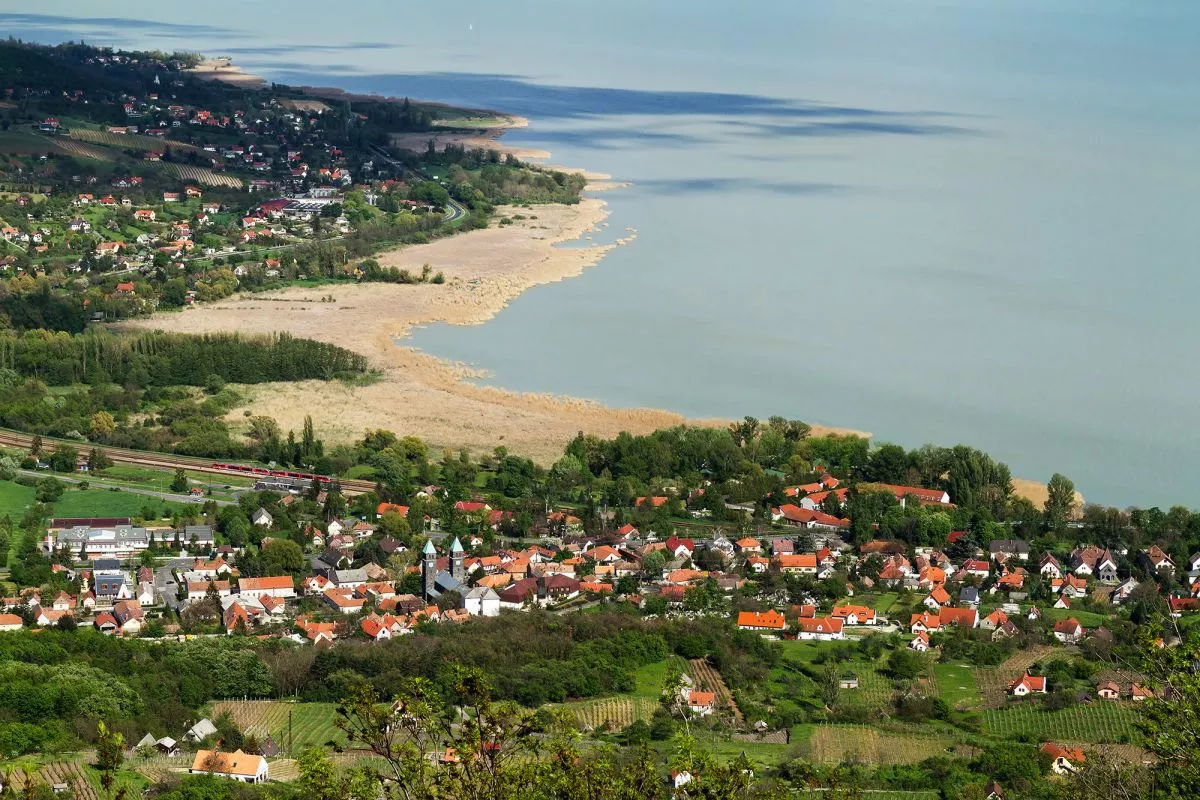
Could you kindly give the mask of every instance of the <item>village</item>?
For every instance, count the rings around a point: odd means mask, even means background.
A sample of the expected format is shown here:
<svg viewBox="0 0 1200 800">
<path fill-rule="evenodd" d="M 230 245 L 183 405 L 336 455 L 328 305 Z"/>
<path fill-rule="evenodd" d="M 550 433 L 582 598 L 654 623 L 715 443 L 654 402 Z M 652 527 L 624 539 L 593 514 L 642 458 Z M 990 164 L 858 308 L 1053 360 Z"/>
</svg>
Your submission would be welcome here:
<svg viewBox="0 0 1200 800">
<path fill-rule="evenodd" d="M 387 533 L 414 519 L 413 506 L 380 501 L 372 513 L 322 522 L 307 519 L 294 530 L 280 530 L 276 514 L 318 490 L 303 479 L 260 479 L 255 496 L 264 503 L 245 514 L 263 557 L 284 540 L 304 560 L 285 573 L 242 576 L 238 563 L 246 547 L 227 544 L 211 524 L 182 524 L 177 528 L 127 518 L 67 518 L 50 520 L 41 548 L 68 589 L 53 590 L 30 585 L 3 599 L 0 631 L 87 626 L 104 635 L 189 640 L 196 636 L 275 637 L 301 647 L 335 648 L 345 642 L 381 642 L 420 634 L 428 625 L 472 625 L 474 619 L 536 610 L 562 615 L 604 608 L 623 609 L 646 618 L 716 618 L 806 658 L 819 658 L 823 648 L 875 647 L 873 657 L 843 652 L 832 708 L 864 710 L 859 702 L 891 704 L 891 691 L 880 688 L 898 649 L 921 657 L 938 695 L 999 720 L 1033 712 L 1050 721 L 1100 703 L 1122 708 L 1155 696 L 1133 670 L 1067 668 L 1112 653 L 1115 636 L 1129 637 L 1129 608 L 1160 595 L 1159 582 L 1185 587 L 1165 597 L 1170 614 L 1178 619 L 1200 608 L 1200 553 L 1179 566 L 1156 545 L 1135 552 L 1083 544 L 1050 552 L 1021 539 L 998 539 L 977 546 L 964 531 L 951 531 L 943 547 L 908 547 L 902 540 L 868 540 L 855 548 L 846 538 L 848 521 L 832 514 L 839 497 L 838 480 L 825 473 L 816 483 L 791 487 L 754 535 L 681 536 L 672 529 L 643 531 L 627 522 L 604 535 L 585 535 L 582 521 L 567 510 L 553 511 L 528 532 L 514 529 L 514 512 L 493 507 L 485 497 L 447 504 L 473 531 L 469 536 L 448 536 L 438 519 L 425 512 L 418 528 L 402 538 Z M 716 738 L 739 737 L 767 748 L 788 715 L 779 713 L 781 700 L 730 693 L 717 672 L 694 663 L 677 694 L 677 707 Z M 949 690 L 943 674 L 958 680 L 968 671 L 937 657 L 966 647 L 1002 646 L 1002 697 L 977 684 L 977 697 Z M 1051 736 L 1040 743 L 1055 772 L 1068 773 L 1086 760 L 1085 749 L 1122 746 L 1128 713 L 1112 731 L 1100 724 L 1089 738 Z M 193 769 L 253 782 L 270 777 L 268 758 L 199 748 Z M 902 502 L 929 506 L 950 505 L 945 491 L 890 485 L 874 486 Z M 581 719 L 606 729 L 636 722 L 642 712 L 606 719 L 594 700 L 580 703 Z M 678 500 L 662 495 L 636 498 L 629 515 L 664 507 Z M 776 722 L 750 726 L 744 712 L 774 702 Z M 427 486 L 410 501 L 428 511 L 442 487 Z M 172 760 L 180 754 L 175 738 L 148 743 Z M 201 744 L 195 732 L 172 731 L 186 746 Z M 933 687 L 919 676 L 905 691 L 932 692 Z"/>
<path fill-rule="evenodd" d="M 52 90 L 7 86 L 2 103 L 54 111 L 26 122 L 8 121 L 0 137 L 0 273 L 22 292 L 23 282 L 47 277 L 56 289 L 81 296 L 89 324 L 120 319 L 296 280 L 363 277 L 354 263 L 319 266 L 311 247 L 343 242 L 371 228 L 366 240 L 386 237 L 395 243 L 464 220 L 467 209 L 454 203 L 415 156 L 398 160 L 386 152 L 389 131 L 429 128 L 429 112 L 383 101 L 331 103 L 293 91 L 256 92 L 198 80 L 187 72 L 187 62 L 154 60 L 146 55 L 100 52 L 66 59 L 65 69 L 85 65 L 113 75 L 90 89 Z M 154 75 L 145 92 L 119 89 Z"/>
</svg>

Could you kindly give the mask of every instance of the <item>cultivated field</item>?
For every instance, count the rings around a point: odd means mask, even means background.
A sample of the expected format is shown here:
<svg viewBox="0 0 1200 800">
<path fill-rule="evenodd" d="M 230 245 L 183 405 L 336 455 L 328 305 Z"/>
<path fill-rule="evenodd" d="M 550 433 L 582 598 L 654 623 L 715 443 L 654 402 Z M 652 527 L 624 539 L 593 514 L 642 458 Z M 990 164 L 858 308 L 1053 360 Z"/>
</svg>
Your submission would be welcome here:
<svg viewBox="0 0 1200 800">
<path fill-rule="evenodd" d="M 1000 708 L 1004 706 L 1009 686 L 1023 675 L 1032 664 L 1039 662 L 1055 652 L 1053 647 L 1046 645 L 1038 645 L 1016 652 L 1002 664 L 997 667 L 978 668 L 975 672 L 975 676 L 985 708 Z"/>
<path fill-rule="evenodd" d="M 716 704 L 718 708 L 727 708 L 731 710 L 739 727 L 744 726 L 744 717 L 734 701 L 731 693 L 719 672 L 710 665 L 706 659 L 694 659 L 689 662 L 688 672 L 694 682 L 695 688 L 704 691 L 713 692 L 716 697 Z"/>
<path fill-rule="evenodd" d="M 1059 741 L 1097 743 L 1123 743 L 1134 735 L 1133 723 L 1138 717 L 1138 712 L 1126 704 L 1098 700 L 1090 705 L 1082 705 L 1057 711 L 1048 711 L 1031 704 L 1017 703 L 1003 709 L 990 709 L 984 712 L 983 723 L 988 733 L 1005 739 L 1023 735 Z"/>
<path fill-rule="evenodd" d="M 594 730 L 604 728 L 611 730 L 622 730 L 637 720 L 649 721 L 658 703 L 648 698 L 625 696 L 569 702 L 563 705 L 574 717 L 580 728 Z"/>
<path fill-rule="evenodd" d="M 60 149 L 75 157 L 104 161 L 114 161 L 112 152 L 74 139 L 60 138 L 55 143 Z"/>
<path fill-rule="evenodd" d="M 195 146 L 167 139 L 129 134 L 122 134 L 83 128 L 74 128 L 69 133 L 71 139 L 125 149 L 161 151 L 167 148 L 178 151 L 200 151 Z"/>
<path fill-rule="evenodd" d="M 320 746 L 331 740 L 345 746 L 346 742 L 345 735 L 335 727 L 335 705 L 327 703 L 290 703 L 266 700 L 250 701 L 226 701 L 215 703 L 211 712 L 214 717 L 228 711 L 243 733 L 252 733 L 260 737 L 270 734 L 284 751 L 288 753 L 289 743 L 293 753 L 298 753 L 309 747 Z M 290 739 L 289 734 L 289 712 L 291 716 Z"/>
<path fill-rule="evenodd" d="M 954 744 L 950 739 L 889 733 L 868 726 L 848 725 L 821 725 L 811 738 L 812 758 L 813 762 L 832 763 L 859 763 L 879 765 L 918 763 L 933 756 L 945 755 Z"/>
<path fill-rule="evenodd" d="M 241 188 L 243 184 L 242 180 L 234 176 L 223 174 L 207 168 L 188 165 L 170 164 L 169 168 L 183 180 L 207 186 L 233 188 Z"/>
<path fill-rule="evenodd" d="M 79 764 L 72 762 L 55 762 L 44 765 L 32 775 L 32 784 L 44 784 L 52 787 L 56 784 L 65 784 L 69 786 L 77 800 L 99 800 L 96 790 L 88 779 Z M 27 777 L 22 769 L 14 769 L 11 778 L 13 790 L 20 791 L 25 788 Z"/>
</svg>

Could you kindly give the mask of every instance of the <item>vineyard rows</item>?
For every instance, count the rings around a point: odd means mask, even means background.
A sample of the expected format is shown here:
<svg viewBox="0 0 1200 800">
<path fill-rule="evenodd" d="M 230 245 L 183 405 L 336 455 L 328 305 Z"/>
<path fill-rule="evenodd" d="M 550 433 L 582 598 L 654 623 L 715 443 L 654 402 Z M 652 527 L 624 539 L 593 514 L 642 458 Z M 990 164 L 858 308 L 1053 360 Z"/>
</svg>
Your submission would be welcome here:
<svg viewBox="0 0 1200 800">
<path fill-rule="evenodd" d="M 581 728 L 594 730 L 606 727 L 611 730 L 622 730 L 637 720 L 649 721 L 658 703 L 648 698 L 632 697 L 614 697 L 592 700 L 572 702 L 566 705 Z"/>
<path fill-rule="evenodd" d="M 730 708 L 738 726 L 744 725 L 744 717 L 734 701 L 731 693 L 719 672 L 710 665 L 706 659 L 694 659 L 689 662 L 689 673 L 694 682 L 695 688 L 704 691 L 715 693 L 717 708 Z"/>
<path fill-rule="evenodd" d="M 70 131 L 69 138 L 124 149 L 163 151 L 168 148 L 179 151 L 192 151 L 199 152 L 199 148 L 192 145 L 170 140 L 131 134 L 121 134 L 82 128 L 75 128 Z"/>
<path fill-rule="evenodd" d="M 1041 661 L 1054 652 L 1054 648 L 1046 645 L 1030 646 L 1015 653 L 1002 664 L 997 667 L 980 668 L 976 670 L 976 681 L 983 699 L 983 707 L 988 708 L 1000 708 L 1006 703 L 1008 687 L 1023 675 L 1033 664 Z"/>
<path fill-rule="evenodd" d="M 58 147 L 70 155 L 80 158 L 84 158 L 105 161 L 113 161 L 111 153 L 100 148 L 92 146 L 76 140 L 65 138 L 60 138 L 54 141 Z"/>
<path fill-rule="evenodd" d="M 1110 702 L 1098 701 L 1091 706 L 1083 705 L 1057 711 L 1050 711 L 1028 704 L 1017 704 L 1005 709 L 990 709 L 985 712 L 984 725 L 990 734 L 1006 738 L 1022 735 L 1073 742 L 1117 743 L 1133 734 L 1133 723 L 1138 717 L 1137 712 L 1128 706 Z"/>
<path fill-rule="evenodd" d="M 35 784 L 39 783 L 51 786 L 58 784 L 68 784 L 77 800 L 99 800 L 97 793 L 78 764 L 73 762 L 53 762 L 44 766 L 33 775 L 32 779 Z M 14 770 L 11 776 L 13 790 L 22 790 L 25 786 L 25 773 L 20 770 Z"/>
<path fill-rule="evenodd" d="M 321 746 L 332 740 L 345 744 L 345 736 L 335 726 L 336 719 L 332 704 L 314 703 L 288 703 L 266 700 L 249 701 L 226 701 L 213 704 L 212 715 L 216 716 L 228 711 L 236 724 L 243 733 L 252 733 L 260 738 L 270 735 L 274 737 L 277 744 L 286 751 L 289 744 L 289 711 L 291 715 L 290 737 L 294 752 L 298 753 L 308 747 Z"/>
<path fill-rule="evenodd" d="M 241 188 L 243 184 L 238 177 L 222 174 L 208 168 L 186 165 L 172 164 L 171 167 L 177 175 L 186 181 L 208 186 L 231 188 Z"/>
<path fill-rule="evenodd" d="M 951 744 L 948 740 L 932 737 L 892 734 L 868 726 L 846 725 L 821 725 L 811 739 L 813 761 L 827 763 L 861 762 L 878 765 L 903 764 L 917 763 L 933 756 L 944 755 Z"/>
</svg>

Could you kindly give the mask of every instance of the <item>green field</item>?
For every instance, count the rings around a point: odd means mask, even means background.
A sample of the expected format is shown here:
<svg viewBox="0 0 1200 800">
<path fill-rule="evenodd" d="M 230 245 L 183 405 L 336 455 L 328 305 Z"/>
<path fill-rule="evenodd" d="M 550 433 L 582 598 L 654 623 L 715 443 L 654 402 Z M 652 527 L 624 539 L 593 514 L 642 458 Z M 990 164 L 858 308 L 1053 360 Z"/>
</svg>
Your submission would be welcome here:
<svg viewBox="0 0 1200 800">
<path fill-rule="evenodd" d="M 1030 703 L 1014 703 L 1003 709 L 990 709 L 984 713 L 984 728 L 990 734 L 1005 738 L 1024 735 L 1042 739 L 1052 739 L 1073 742 L 1116 743 L 1127 741 L 1135 735 L 1133 723 L 1139 716 L 1137 710 L 1126 704 L 1098 700 L 1090 705 L 1082 705 L 1058 711 L 1048 711 Z"/>
<path fill-rule="evenodd" d="M 1074 617 L 1084 628 L 1091 629 L 1106 625 L 1109 621 L 1109 617 L 1100 613 L 1071 609 L 1045 608 L 1043 612 L 1045 619 L 1056 621 Z"/>
<path fill-rule="evenodd" d="M 900 595 L 895 592 L 888 592 L 879 595 L 872 600 L 869 604 L 880 616 L 886 616 L 895 605 Z"/>
<path fill-rule="evenodd" d="M 933 672 L 937 685 L 939 696 L 953 708 L 960 709 L 968 709 L 978 707 L 981 698 L 972 667 L 965 664 L 948 664 L 938 663 L 933 666 Z"/>
<path fill-rule="evenodd" d="M 199 513 L 199 506 L 165 501 L 155 498 L 127 492 L 96 488 L 83 490 L 68 488 L 53 505 L 53 514 L 57 517 L 139 517 L 145 508 L 153 509 L 157 517 L 169 516 L 174 510 L 185 514 Z"/>
<path fill-rule="evenodd" d="M 26 509 L 35 502 L 35 492 L 33 488 L 24 486 L 10 481 L 0 481 L 0 517 L 7 515 L 13 519 L 14 523 L 19 521 L 24 514 Z"/>
</svg>

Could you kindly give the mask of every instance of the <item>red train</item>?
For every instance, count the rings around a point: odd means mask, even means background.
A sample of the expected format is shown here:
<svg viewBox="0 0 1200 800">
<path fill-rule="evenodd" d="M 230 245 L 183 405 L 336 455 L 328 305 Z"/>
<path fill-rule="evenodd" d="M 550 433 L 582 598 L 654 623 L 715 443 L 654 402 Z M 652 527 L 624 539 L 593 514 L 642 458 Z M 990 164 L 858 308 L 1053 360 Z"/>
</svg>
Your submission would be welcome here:
<svg viewBox="0 0 1200 800">
<path fill-rule="evenodd" d="M 333 480 L 328 476 L 284 470 L 270 470 L 264 467 L 255 467 L 236 464 L 214 463 L 209 466 L 214 469 L 239 473 L 276 477 L 304 479 L 325 483 L 329 483 Z"/>
</svg>

